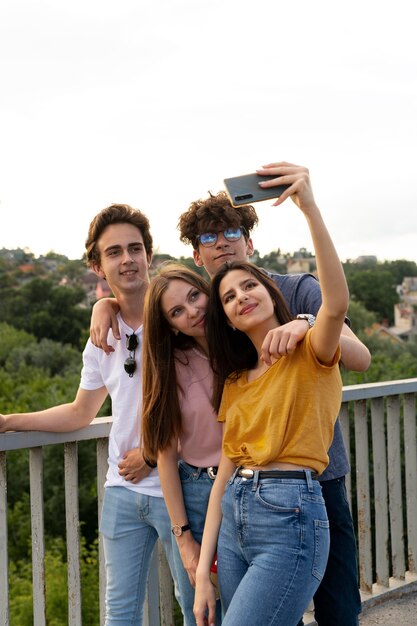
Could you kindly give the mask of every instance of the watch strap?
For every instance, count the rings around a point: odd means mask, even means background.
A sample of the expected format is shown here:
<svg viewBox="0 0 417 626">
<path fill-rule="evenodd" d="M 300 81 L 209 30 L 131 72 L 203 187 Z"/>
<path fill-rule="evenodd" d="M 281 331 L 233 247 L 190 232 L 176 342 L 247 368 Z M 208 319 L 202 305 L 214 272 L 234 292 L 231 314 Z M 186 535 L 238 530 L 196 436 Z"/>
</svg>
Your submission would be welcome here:
<svg viewBox="0 0 417 626">
<path fill-rule="evenodd" d="M 309 326 L 309 328 L 312 328 L 314 325 L 316 319 L 314 315 L 306 313 L 304 314 L 298 314 L 296 317 L 296 319 L 306 320 Z"/>
</svg>

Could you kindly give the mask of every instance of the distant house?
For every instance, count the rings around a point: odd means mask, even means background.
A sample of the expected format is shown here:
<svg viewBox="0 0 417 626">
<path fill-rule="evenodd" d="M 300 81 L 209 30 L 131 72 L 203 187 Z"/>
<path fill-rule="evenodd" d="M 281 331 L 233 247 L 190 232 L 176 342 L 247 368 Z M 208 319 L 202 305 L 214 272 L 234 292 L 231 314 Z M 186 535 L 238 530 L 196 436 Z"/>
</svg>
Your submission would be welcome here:
<svg viewBox="0 0 417 626">
<path fill-rule="evenodd" d="M 98 279 L 96 286 L 96 300 L 99 300 L 100 298 L 107 297 L 111 296 L 112 294 L 107 282 L 103 279 L 99 278 Z"/>
<path fill-rule="evenodd" d="M 29 274 L 34 272 L 35 268 L 34 264 L 30 263 L 25 263 L 18 266 L 19 271 L 23 273 L 24 274 Z"/>
<path fill-rule="evenodd" d="M 316 269 L 316 260 L 314 257 L 310 258 L 298 258 L 292 258 L 287 260 L 287 274 L 310 273 L 315 273 Z"/>
<path fill-rule="evenodd" d="M 375 335 L 382 339 L 388 340 L 392 343 L 403 343 L 403 339 L 395 332 L 390 328 L 382 324 L 374 323 L 371 327 L 365 329 L 365 333 L 369 336 Z"/>
<path fill-rule="evenodd" d="M 411 337 L 417 335 L 417 277 L 404 277 L 402 284 L 396 289 L 400 297 L 400 302 L 394 306 L 394 326 L 390 327 L 390 331 L 403 340 L 407 341 Z"/>
<path fill-rule="evenodd" d="M 365 264 L 369 265 L 372 264 L 376 265 L 378 261 L 377 256 L 373 255 L 361 255 L 356 258 L 355 262 L 358 264 Z"/>
<path fill-rule="evenodd" d="M 82 285 L 85 291 L 87 301 L 91 304 L 103 297 L 108 297 L 112 295 L 107 282 L 103 279 L 99 277 L 96 273 L 91 270 L 87 270 L 85 274 L 82 279 Z"/>
</svg>

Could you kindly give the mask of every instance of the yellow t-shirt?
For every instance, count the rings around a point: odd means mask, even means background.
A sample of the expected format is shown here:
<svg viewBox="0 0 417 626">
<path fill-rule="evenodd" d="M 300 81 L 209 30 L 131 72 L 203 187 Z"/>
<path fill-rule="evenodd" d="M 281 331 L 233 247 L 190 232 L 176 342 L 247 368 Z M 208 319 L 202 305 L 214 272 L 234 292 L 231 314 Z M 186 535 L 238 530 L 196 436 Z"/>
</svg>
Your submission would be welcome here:
<svg viewBox="0 0 417 626">
<path fill-rule="evenodd" d="M 219 421 L 224 422 L 223 451 L 237 466 L 264 465 L 275 462 L 290 463 L 310 467 L 319 474 L 323 472 L 329 461 L 327 452 L 332 442 L 334 426 L 340 407 L 342 396 L 342 383 L 338 364 L 340 357 L 339 347 L 330 366 L 321 364 L 313 353 L 309 331 L 304 340 L 299 343 L 293 354 L 280 359 L 254 381 L 248 382 L 246 371 L 236 380 L 228 380 L 225 385 L 218 417 Z"/>
</svg>

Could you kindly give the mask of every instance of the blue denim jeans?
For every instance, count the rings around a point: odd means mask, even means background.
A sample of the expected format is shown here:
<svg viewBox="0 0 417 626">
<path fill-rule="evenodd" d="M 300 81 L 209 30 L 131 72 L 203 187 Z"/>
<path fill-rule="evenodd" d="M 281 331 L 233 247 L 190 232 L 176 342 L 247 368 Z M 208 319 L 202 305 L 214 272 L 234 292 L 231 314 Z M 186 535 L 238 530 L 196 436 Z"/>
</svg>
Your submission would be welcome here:
<svg viewBox="0 0 417 626">
<path fill-rule="evenodd" d="M 147 496 L 123 487 L 108 487 L 105 491 L 100 528 L 103 539 L 107 577 L 106 596 L 106 626 L 141 626 L 143 622 L 143 607 L 152 552 L 158 537 L 162 542 L 173 576 L 174 572 L 172 553 L 171 524 L 163 497 Z"/>
<path fill-rule="evenodd" d="M 330 525 L 330 550 L 324 578 L 314 596 L 314 610 L 315 618 L 319 626 L 358 626 L 358 615 L 361 611 L 361 601 L 358 584 L 357 548 L 353 524 L 346 493 L 345 477 L 320 482 Z M 298 626 L 302 626 L 302 620 Z"/>
<path fill-rule="evenodd" d="M 218 575 L 224 612 L 223 626 L 296 626 L 312 598 L 324 574 L 329 550 L 329 524 L 319 482 L 312 479 L 311 472 L 307 471 L 298 478 L 259 478 L 259 472 L 255 472 L 253 479 L 238 478 L 237 471 L 228 482 L 222 502 L 223 517 L 218 542 Z"/>
<path fill-rule="evenodd" d="M 181 460 L 179 463 L 179 470 L 185 507 L 188 519 L 194 539 L 201 544 L 206 515 L 211 489 L 214 481 L 208 476 L 207 472 L 202 472 L 201 469 L 196 469 Z M 188 575 L 183 566 L 175 537 L 173 537 L 173 555 L 179 591 L 184 618 L 184 626 L 196 626 L 193 610 L 194 598 L 194 590 L 189 581 Z M 221 607 L 219 601 L 216 619 L 216 626 L 221 625 Z"/>
</svg>

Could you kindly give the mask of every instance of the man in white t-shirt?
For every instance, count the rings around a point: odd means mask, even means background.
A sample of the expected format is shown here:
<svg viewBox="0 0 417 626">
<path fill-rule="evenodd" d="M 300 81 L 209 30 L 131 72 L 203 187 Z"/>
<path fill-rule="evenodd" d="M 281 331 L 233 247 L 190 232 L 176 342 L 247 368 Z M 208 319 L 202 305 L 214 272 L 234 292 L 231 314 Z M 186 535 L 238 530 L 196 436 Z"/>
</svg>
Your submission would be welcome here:
<svg viewBox="0 0 417 626">
<path fill-rule="evenodd" d="M 147 216 L 127 205 L 111 205 L 99 213 L 91 222 L 86 245 L 88 265 L 102 278 L 106 279 L 120 306 L 118 317 L 119 331 L 122 341 L 115 340 L 110 329 L 108 341 L 114 352 L 106 354 L 88 341 L 83 354 L 83 366 L 79 389 L 73 402 L 33 413 L 0 415 L 0 432 L 7 430 L 35 430 L 61 432 L 72 431 L 87 426 L 96 416 L 109 393 L 112 401 L 113 424 L 110 433 L 108 467 L 100 529 L 103 538 L 107 575 L 106 598 L 106 626 L 142 625 L 147 577 L 152 553 L 157 537 L 161 539 L 172 571 L 172 555 L 171 526 L 161 489 L 157 472 L 143 457 L 140 446 L 141 389 L 141 361 L 142 321 L 145 295 L 149 282 L 148 270 L 152 257 L 152 241 Z"/>
</svg>

